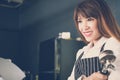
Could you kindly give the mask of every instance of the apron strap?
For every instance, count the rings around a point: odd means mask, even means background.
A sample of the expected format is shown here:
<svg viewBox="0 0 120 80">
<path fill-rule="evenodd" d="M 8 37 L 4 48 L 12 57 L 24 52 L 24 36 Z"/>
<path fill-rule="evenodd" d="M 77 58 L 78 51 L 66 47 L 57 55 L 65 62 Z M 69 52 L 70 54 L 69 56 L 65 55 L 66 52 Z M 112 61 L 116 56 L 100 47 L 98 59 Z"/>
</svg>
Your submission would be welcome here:
<svg viewBox="0 0 120 80">
<path fill-rule="evenodd" d="M 104 49 L 104 47 L 106 43 L 104 43 L 101 48 L 100 51 L 101 53 Z"/>
</svg>

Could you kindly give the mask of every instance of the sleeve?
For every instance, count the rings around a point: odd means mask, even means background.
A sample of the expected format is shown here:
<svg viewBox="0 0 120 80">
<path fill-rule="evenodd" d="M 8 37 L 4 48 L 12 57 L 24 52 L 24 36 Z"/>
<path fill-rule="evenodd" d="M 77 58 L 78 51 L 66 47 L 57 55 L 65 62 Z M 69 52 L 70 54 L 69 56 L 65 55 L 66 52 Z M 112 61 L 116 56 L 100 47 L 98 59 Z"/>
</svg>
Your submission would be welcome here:
<svg viewBox="0 0 120 80">
<path fill-rule="evenodd" d="M 74 66 L 71 74 L 68 78 L 68 80 L 75 80 L 74 75 Z M 76 80 L 82 80 L 82 77 L 80 77 Z"/>
<path fill-rule="evenodd" d="M 76 66 L 74 66 L 71 74 L 68 78 L 68 80 L 75 80 L 74 75 L 74 67 Z"/>
<path fill-rule="evenodd" d="M 104 49 L 107 50 L 112 50 L 113 52 L 116 57 L 116 59 L 114 63 L 112 64 L 115 66 L 115 70 L 112 70 L 109 76 L 109 79 L 107 80 L 119 80 L 120 78 L 120 42 L 114 39 L 111 39 L 111 40 L 107 42 Z"/>
<path fill-rule="evenodd" d="M 67 80 L 75 80 L 74 75 L 74 73 L 75 65 L 74 65 L 70 76 L 69 76 Z M 76 61 L 77 59 L 80 55 L 83 50 L 82 49 L 78 50 L 78 51 L 76 55 Z M 80 78 L 77 80 L 81 80 L 81 76 Z"/>
</svg>

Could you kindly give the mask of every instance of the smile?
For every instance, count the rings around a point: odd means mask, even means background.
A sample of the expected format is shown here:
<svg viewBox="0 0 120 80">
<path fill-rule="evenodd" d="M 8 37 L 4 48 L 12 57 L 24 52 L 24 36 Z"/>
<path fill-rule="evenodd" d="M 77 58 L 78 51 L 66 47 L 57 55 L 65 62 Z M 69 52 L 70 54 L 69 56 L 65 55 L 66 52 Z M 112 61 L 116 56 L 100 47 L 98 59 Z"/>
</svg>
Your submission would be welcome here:
<svg viewBox="0 0 120 80">
<path fill-rule="evenodd" d="M 87 37 L 91 36 L 92 35 L 92 31 L 87 31 L 89 32 L 83 32 L 84 36 Z"/>
</svg>

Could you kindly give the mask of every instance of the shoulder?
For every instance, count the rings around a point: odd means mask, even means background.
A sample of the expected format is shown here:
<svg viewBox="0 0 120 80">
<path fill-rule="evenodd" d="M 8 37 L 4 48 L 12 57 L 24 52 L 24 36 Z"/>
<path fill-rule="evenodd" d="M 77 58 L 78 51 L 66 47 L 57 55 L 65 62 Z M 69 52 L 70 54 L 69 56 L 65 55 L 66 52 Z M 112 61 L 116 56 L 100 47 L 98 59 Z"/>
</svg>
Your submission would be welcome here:
<svg viewBox="0 0 120 80">
<path fill-rule="evenodd" d="M 120 41 L 119 41 L 116 39 L 112 37 L 110 38 L 106 41 L 106 43 L 104 49 L 107 50 L 113 50 L 115 52 L 113 53 L 120 54 Z"/>
<path fill-rule="evenodd" d="M 76 55 L 76 59 L 78 59 L 79 56 L 85 51 L 86 51 L 86 50 L 88 46 L 84 46 L 83 48 L 78 50 Z"/>
<path fill-rule="evenodd" d="M 106 41 L 106 46 L 109 47 L 113 48 L 118 47 L 120 47 L 120 41 L 119 41 L 116 39 L 112 37 L 110 38 Z"/>
<path fill-rule="evenodd" d="M 119 43 L 120 43 L 120 40 L 119 42 L 116 38 L 112 37 L 108 39 L 108 42 L 114 42 L 112 41 Z"/>
</svg>

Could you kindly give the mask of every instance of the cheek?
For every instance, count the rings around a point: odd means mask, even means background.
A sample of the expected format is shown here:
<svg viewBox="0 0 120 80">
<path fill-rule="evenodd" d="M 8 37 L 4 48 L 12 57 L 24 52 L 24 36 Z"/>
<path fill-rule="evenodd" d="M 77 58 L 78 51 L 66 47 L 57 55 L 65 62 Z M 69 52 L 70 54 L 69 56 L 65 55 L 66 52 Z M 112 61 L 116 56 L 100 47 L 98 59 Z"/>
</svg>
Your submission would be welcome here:
<svg viewBox="0 0 120 80">
<path fill-rule="evenodd" d="M 83 29 L 79 26 L 78 25 L 78 29 L 81 33 L 82 30 Z"/>
<path fill-rule="evenodd" d="M 91 24 L 91 28 L 93 31 L 98 32 L 98 28 L 97 23 L 93 23 L 95 24 Z"/>
<path fill-rule="evenodd" d="M 95 31 L 94 34 L 96 38 L 100 37 L 101 35 L 98 29 L 96 28 L 93 30 Z"/>
<path fill-rule="evenodd" d="M 81 24 L 78 24 L 78 28 L 81 33 L 82 28 Z"/>
</svg>

